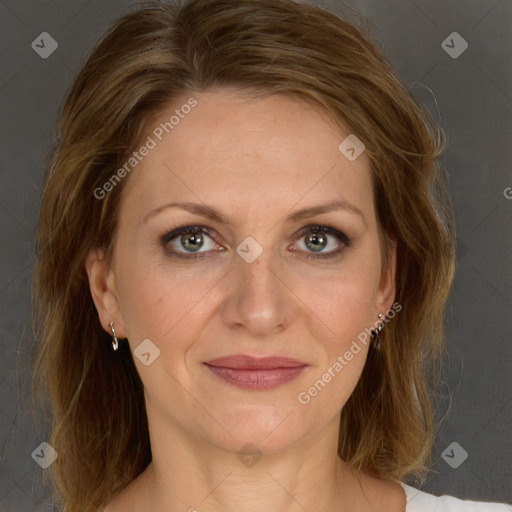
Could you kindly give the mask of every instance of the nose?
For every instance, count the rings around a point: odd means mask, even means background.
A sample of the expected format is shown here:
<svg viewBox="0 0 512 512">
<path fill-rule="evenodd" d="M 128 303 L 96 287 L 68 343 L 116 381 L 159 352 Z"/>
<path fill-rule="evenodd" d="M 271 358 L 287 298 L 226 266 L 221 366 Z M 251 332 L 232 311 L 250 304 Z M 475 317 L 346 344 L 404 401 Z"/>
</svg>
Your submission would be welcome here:
<svg viewBox="0 0 512 512">
<path fill-rule="evenodd" d="M 262 337 L 278 333 L 284 330 L 291 324 L 297 313 L 297 300 L 290 285 L 286 283 L 286 276 L 283 267 L 272 261 L 273 255 L 271 249 L 266 249 L 255 260 L 249 263 L 237 255 L 235 257 L 234 266 L 227 276 L 226 292 L 222 307 L 222 317 L 224 324 L 233 329 L 244 331 L 249 335 Z"/>
</svg>

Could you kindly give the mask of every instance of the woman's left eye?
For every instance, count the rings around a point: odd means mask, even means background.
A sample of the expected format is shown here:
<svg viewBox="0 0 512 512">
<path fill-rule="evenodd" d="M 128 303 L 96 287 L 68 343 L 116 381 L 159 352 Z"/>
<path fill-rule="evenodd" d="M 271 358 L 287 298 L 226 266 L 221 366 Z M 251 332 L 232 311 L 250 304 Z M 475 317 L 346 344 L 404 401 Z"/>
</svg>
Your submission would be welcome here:
<svg viewBox="0 0 512 512">
<path fill-rule="evenodd" d="M 161 242 L 169 255 L 184 258 L 192 259 L 203 258 L 211 250 L 215 248 L 215 242 L 213 242 L 211 235 L 212 230 L 204 226 L 178 225 L 170 232 L 161 237 Z M 351 241 L 345 234 L 329 226 L 312 225 L 302 229 L 298 237 L 299 242 L 303 240 L 303 244 L 305 248 L 300 251 L 305 253 L 305 258 L 328 258 L 337 256 L 342 252 L 345 247 L 350 247 Z M 337 239 L 339 248 L 323 251 L 331 245 L 330 238 Z M 198 252 L 205 247 L 205 241 L 209 239 L 211 241 L 209 250 Z M 185 253 L 180 251 L 180 249 L 186 249 Z"/>
<path fill-rule="evenodd" d="M 302 231 L 299 240 L 305 239 L 304 245 L 313 251 L 313 254 L 306 254 L 306 258 L 326 258 L 338 256 L 342 252 L 345 247 L 350 247 L 351 241 L 345 234 L 329 226 L 309 226 Z M 324 248 L 329 246 L 329 237 L 336 238 L 341 246 L 337 249 L 323 252 Z"/>
</svg>

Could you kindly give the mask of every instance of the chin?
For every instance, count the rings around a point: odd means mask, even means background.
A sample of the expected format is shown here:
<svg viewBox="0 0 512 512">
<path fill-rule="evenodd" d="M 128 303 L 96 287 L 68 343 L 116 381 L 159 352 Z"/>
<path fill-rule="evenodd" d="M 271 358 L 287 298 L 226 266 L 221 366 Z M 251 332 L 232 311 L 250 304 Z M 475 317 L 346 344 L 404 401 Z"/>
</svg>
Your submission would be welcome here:
<svg viewBox="0 0 512 512">
<path fill-rule="evenodd" d="M 205 427 L 205 433 L 216 445 L 220 445 L 225 449 L 237 453 L 247 444 L 252 444 L 260 451 L 266 453 L 274 452 L 283 450 L 295 443 L 301 436 L 303 425 L 297 424 L 298 417 L 294 414 L 292 409 L 266 405 L 245 405 L 237 408 L 233 407 L 230 411 L 222 414 L 212 414 L 222 426 L 216 424 L 218 428 L 213 431 L 211 421 Z M 210 437 L 215 433 L 215 441 Z"/>
</svg>

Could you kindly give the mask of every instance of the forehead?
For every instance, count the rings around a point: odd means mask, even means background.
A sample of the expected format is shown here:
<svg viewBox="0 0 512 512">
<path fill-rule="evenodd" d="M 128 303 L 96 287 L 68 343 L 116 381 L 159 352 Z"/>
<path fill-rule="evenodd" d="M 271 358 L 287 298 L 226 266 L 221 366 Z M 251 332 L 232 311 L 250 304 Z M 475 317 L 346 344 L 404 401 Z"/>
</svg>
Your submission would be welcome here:
<svg viewBox="0 0 512 512">
<path fill-rule="evenodd" d="M 339 144 L 351 133 L 347 130 L 341 130 L 320 107 L 295 97 L 278 94 L 256 99 L 227 89 L 186 95 L 157 112 L 149 122 L 141 146 L 150 139 L 153 147 L 137 166 L 126 185 L 125 196 L 136 194 L 140 203 L 149 206 L 183 198 L 227 205 L 255 212 L 265 204 L 292 205 L 300 201 L 303 207 L 316 202 L 340 198 L 364 205 L 371 197 L 371 182 L 368 157 L 363 153 L 355 161 L 349 161 L 338 149 Z M 197 102 L 193 108 L 184 107 L 191 104 L 189 97 Z"/>
</svg>

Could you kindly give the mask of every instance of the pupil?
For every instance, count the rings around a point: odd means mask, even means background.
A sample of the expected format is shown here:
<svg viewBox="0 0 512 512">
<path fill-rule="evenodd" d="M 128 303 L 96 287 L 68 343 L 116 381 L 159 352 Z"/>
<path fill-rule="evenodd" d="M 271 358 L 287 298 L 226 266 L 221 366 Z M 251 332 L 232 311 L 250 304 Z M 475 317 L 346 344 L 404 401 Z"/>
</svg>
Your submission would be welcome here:
<svg viewBox="0 0 512 512">
<path fill-rule="evenodd" d="M 184 247 L 193 251 L 196 251 L 202 247 L 203 243 L 203 242 L 201 234 L 193 233 L 192 234 L 188 233 L 184 235 L 185 240 Z M 190 244 L 194 244 L 195 243 L 199 243 L 198 247 Z"/>
<path fill-rule="evenodd" d="M 320 235 L 316 234 L 313 234 L 309 235 L 306 242 L 308 244 L 310 241 L 313 245 L 311 247 L 313 250 L 317 252 L 324 248 L 326 244 L 326 240 L 324 236 L 321 234 Z"/>
</svg>

